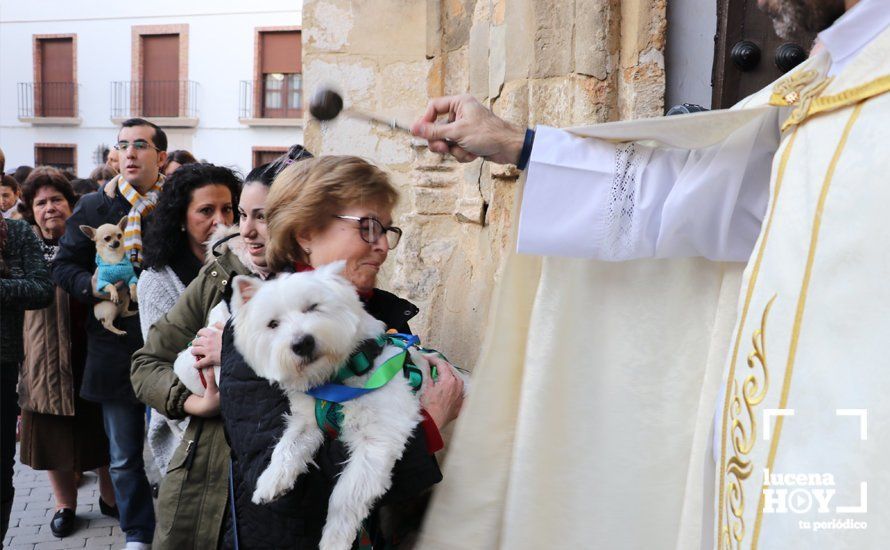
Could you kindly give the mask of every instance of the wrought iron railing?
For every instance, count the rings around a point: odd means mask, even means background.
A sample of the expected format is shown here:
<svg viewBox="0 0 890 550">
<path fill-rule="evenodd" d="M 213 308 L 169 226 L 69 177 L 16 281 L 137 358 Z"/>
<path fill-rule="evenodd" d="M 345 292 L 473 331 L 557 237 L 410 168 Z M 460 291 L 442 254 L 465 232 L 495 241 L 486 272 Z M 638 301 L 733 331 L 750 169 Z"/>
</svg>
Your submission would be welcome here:
<svg viewBox="0 0 890 550">
<path fill-rule="evenodd" d="M 302 74 L 288 74 L 286 75 L 266 75 L 266 81 L 252 81 L 246 80 L 240 81 L 239 100 L 239 119 L 255 119 L 298 118 L 303 116 L 302 107 L 303 98 L 302 79 Z M 268 81 L 270 77 L 278 85 L 274 89 L 269 87 Z M 274 76 L 278 76 L 277 80 Z"/>
<path fill-rule="evenodd" d="M 137 117 L 172 117 L 197 118 L 197 81 L 171 81 L 117 81 L 111 82 L 110 90 L 111 118 Z"/>
<path fill-rule="evenodd" d="M 253 114 L 255 109 L 255 97 L 253 92 L 254 84 L 252 81 L 243 80 L 240 81 L 239 104 L 239 119 L 249 119 L 254 118 Z"/>
<path fill-rule="evenodd" d="M 63 117 L 77 117 L 77 100 L 78 84 L 74 82 L 19 82 L 18 87 L 18 118 Z"/>
</svg>

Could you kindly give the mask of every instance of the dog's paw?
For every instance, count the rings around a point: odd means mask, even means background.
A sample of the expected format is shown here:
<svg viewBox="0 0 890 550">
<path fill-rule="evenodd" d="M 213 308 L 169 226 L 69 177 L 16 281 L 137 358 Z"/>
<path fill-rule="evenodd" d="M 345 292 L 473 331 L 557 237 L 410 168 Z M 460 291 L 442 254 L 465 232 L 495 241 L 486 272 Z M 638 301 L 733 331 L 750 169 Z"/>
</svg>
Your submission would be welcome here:
<svg viewBox="0 0 890 550">
<path fill-rule="evenodd" d="M 327 524 L 324 529 L 322 537 L 319 544 L 319 550 L 348 550 L 352 548 L 354 539 L 356 538 L 357 532 L 344 533 L 340 532 L 336 529 L 329 529 Z"/>
<path fill-rule="evenodd" d="M 117 304 L 120 302 L 120 298 L 116 288 L 114 285 L 108 285 L 106 288 L 112 303 Z"/>
<path fill-rule="evenodd" d="M 252 502 L 259 505 L 268 503 L 274 501 L 284 492 L 283 488 L 279 486 L 281 477 L 273 472 L 272 469 L 267 469 L 262 473 L 258 479 L 255 490 L 252 496 Z"/>
<path fill-rule="evenodd" d="M 133 303 L 137 303 L 138 301 L 137 292 L 137 288 L 135 284 L 132 284 L 129 286 L 130 298 Z"/>
</svg>

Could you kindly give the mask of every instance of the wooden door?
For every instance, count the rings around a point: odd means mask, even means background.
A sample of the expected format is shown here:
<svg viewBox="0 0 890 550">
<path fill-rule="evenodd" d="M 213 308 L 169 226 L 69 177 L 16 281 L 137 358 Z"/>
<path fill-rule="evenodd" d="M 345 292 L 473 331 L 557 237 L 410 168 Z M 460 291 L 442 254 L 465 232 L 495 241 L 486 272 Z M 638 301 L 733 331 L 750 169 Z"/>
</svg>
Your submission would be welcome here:
<svg viewBox="0 0 890 550">
<path fill-rule="evenodd" d="M 282 148 L 254 149 L 253 152 L 253 168 L 255 168 L 274 161 L 283 154 L 287 152 L 287 148 L 280 147 Z"/>
<path fill-rule="evenodd" d="M 58 145 L 35 145 L 35 166 L 52 166 L 64 171 L 75 174 L 76 164 L 75 154 L 77 148 L 72 144 L 62 144 Z"/>
<path fill-rule="evenodd" d="M 799 32 L 789 40 L 778 37 L 775 33 L 771 19 L 757 7 L 757 0 L 717 0 L 717 39 L 715 45 L 712 108 L 727 108 L 743 98 L 761 89 L 795 66 L 809 54 L 815 37 L 814 33 Z"/>
<path fill-rule="evenodd" d="M 75 117 L 74 96 L 73 40 L 69 37 L 59 39 L 41 39 L 39 43 L 41 59 L 40 70 L 40 80 L 36 91 L 37 98 L 35 115 L 43 117 Z"/>
<path fill-rule="evenodd" d="M 180 36 L 176 34 L 165 34 L 163 35 L 145 35 L 141 37 L 143 61 L 142 78 L 140 85 L 142 102 L 142 115 L 150 117 L 179 117 L 180 92 L 179 69 L 179 46 Z"/>
</svg>

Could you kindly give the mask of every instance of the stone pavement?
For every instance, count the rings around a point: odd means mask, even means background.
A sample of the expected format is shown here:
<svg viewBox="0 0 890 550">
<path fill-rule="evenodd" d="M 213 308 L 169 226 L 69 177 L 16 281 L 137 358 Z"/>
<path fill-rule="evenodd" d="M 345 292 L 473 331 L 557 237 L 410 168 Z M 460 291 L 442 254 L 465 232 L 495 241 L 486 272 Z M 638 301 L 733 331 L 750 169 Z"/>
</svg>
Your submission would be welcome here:
<svg viewBox="0 0 890 550">
<path fill-rule="evenodd" d="M 8 531 L 2 545 L 5 549 L 21 550 L 66 549 L 72 548 L 101 549 L 121 549 L 125 544 L 125 539 L 116 519 L 107 517 L 100 513 L 98 503 L 98 477 L 92 472 L 85 473 L 83 482 L 78 491 L 78 505 L 76 511 L 79 526 L 71 536 L 59 539 L 52 534 L 49 524 L 55 512 L 55 502 L 46 472 L 34 470 L 17 462 L 14 477 L 15 497 Z"/>
</svg>

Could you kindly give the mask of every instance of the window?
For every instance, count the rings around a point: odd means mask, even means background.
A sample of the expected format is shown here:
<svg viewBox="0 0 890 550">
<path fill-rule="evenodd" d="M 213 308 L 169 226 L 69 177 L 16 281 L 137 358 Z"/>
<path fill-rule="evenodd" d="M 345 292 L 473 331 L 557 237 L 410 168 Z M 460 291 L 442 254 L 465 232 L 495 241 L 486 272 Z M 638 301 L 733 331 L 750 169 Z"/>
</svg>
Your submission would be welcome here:
<svg viewBox="0 0 890 550">
<path fill-rule="evenodd" d="M 273 161 L 288 150 L 286 147 L 253 147 L 252 151 L 253 155 L 253 163 L 252 167 L 255 168 Z"/>
<path fill-rule="evenodd" d="M 76 145 L 72 144 L 57 144 L 39 143 L 35 145 L 34 166 L 52 166 L 76 175 Z"/>
<path fill-rule="evenodd" d="M 75 52 L 73 35 L 44 35 L 35 37 L 35 61 L 34 116 L 39 117 L 76 117 L 75 100 Z"/>
<path fill-rule="evenodd" d="M 259 30 L 258 35 L 258 78 L 259 110 L 262 118 L 296 118 L 302 116 L 301 34 L 300 30 Z"/>
</svg>

